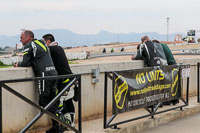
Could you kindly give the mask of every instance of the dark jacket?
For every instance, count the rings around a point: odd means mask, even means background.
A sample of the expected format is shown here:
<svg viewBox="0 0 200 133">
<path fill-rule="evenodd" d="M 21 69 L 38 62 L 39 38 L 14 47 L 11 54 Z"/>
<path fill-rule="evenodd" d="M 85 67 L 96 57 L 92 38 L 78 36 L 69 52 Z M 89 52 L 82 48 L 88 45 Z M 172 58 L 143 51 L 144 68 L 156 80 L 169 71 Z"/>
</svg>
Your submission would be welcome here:
<svg viewBox="0 0 200 133">
<path fill-rule="evenodd" d="M 172 53 L 168 46 L 165 44 L 161 43 L 161 45 L 163 49 L 166 56 L 168 65 L 176 64 L 176 62 Z"/>
<path fill-rule="evenodd" d="M 151 41 L 148 41 L 142 44 L 138 45 L 137 50 L 137 54 L 135 58 L 134 59 L 134 60 L 138 60 L 143 59 L 145 63 L 148 67 L 157 66 L 163 65 L 167 65 L 167 63 L 165 55 L 163 50 L 161 46 L 159 45 L 161 44 L 155 44 Z"/>
<path fill-rule="evenodd" d="M 36 40 L 30 42 L 26 44 L 25 44 L 23 52 L 24 52 L 23 60 L 20 62 L 18 62 L 18 66 L 21 67 L 25 67 L 32 66 L 35 74 L 35 76 L 52 76 L 57 75 L 57 71 L 56 71 L 48 49 L 44 42 Z"/>
<path fill-rule="evenodd" d="M 69 66 L 68 61 L 68 60 L 62 47 L 58 46 L 59 45 L 55 45 L 53 46 L 49 46 L 50 51 L 52 59 L 54 63 L 56 69 L 58 73 L 58 75 L 61 75 L 72 74 L 72 72 Z"/>
</svg>

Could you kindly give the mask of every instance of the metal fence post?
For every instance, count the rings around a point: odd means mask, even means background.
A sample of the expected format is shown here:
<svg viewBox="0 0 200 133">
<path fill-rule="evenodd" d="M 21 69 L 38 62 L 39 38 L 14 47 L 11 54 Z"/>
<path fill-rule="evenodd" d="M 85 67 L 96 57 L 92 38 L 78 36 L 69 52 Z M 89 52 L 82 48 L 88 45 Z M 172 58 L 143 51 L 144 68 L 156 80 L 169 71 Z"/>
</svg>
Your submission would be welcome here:
<svg viewBox="0 0 200 133">
<path fill-rule="evenodd" d="M 154 109 L 154 105 L 152 105 L 151 110 L 151 118 L 154 119 L 154 113 L 155 113 Z"/>
<path fill-rule="evenodd" d="M 82 112 L 81 108 L 82 104 L 82 102 L 81 98 L 82 100 L 81 95 L 81 74 L 79 77 L 78 83 L 79 95 L 78 108 L 78 124 L 79 122 L 78 126 L 80 133 L 82 132 Z"/>
<path fill-rule="evenodd" d="M 0 81 L 0 133 L 3 133 L 3 120 L 2 115 L 3 117 L 2 112 L 2 83 Z"/>
<path fill-rule="evenodd" d="M 107 126 L 107 74 L 109 73 L 105 72 L 105 77 L 104 81 L 105 79 L 104 84 L 104 130 Z"/>
<path fill-rule="evenodd" d="M 189 77 L 187 77 L 187 95 L 186 100 L 188 106 L 189 104 Z"/>
</svg>

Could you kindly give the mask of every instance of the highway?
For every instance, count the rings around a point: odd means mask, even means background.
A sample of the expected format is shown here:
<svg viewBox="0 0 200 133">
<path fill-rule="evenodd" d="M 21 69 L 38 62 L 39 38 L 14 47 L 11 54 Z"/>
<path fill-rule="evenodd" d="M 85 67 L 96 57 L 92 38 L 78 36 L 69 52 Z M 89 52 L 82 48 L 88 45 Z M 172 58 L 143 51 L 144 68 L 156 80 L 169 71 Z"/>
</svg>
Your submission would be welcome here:
<svg viewBox="0 0 200 133">
<path fill-rule="evenodd" d="M 199 113 L 197 114 L 196 114 L 186 117 L 173 121 L 173 122 L 158 126 L 159 127 L 155 127 L 147 130 L 143 132 L 140 133 L 200 133 L 200 113 Z"/>
</svg>

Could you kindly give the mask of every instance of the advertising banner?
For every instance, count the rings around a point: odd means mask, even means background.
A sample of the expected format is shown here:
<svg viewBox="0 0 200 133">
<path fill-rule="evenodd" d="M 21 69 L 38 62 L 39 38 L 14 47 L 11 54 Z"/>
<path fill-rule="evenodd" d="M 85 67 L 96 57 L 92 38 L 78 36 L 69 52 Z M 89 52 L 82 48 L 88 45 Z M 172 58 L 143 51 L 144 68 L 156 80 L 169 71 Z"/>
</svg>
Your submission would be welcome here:
<svg viewBox="0 0 200 133">
<path fill-rule="evenodd" d="M 181 96 L 180 76 L 179 71 L 179 66 L 175 65 L 170 65 L 172 66 L 151 67 L 143 68 L 144 69 L 139 69 L 124 71 L 113 72 L 113 114 L 115 114 L 129 111 L 135 109 L 141 108 L 160 103 L 161 102 L 167 101 L 180 98 Z"/>
</svg>

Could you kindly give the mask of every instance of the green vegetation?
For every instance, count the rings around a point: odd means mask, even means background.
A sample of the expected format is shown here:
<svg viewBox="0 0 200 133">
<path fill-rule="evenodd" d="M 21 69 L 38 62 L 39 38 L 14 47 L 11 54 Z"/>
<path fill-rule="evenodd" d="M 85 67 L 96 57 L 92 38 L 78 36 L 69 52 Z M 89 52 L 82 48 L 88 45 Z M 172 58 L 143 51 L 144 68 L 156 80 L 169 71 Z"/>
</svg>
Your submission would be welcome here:
<svg viewBox="0 0 200 133">
<path fill-rule="evenodd" d="M 0 66 L 0 68 L 7 68 L 12 66 Z"/>
<path fill-rule="evenodd" d="M 0 60 L 0 68 L 5 68 L 13 66 L 11 65 L 7 65 L 3 64 Z"/>
<path fill-rule="evenodd" d="M 68 61 L 69 64 L 80 64 L 78 62 L 74 61 Z"/>
</svg>

